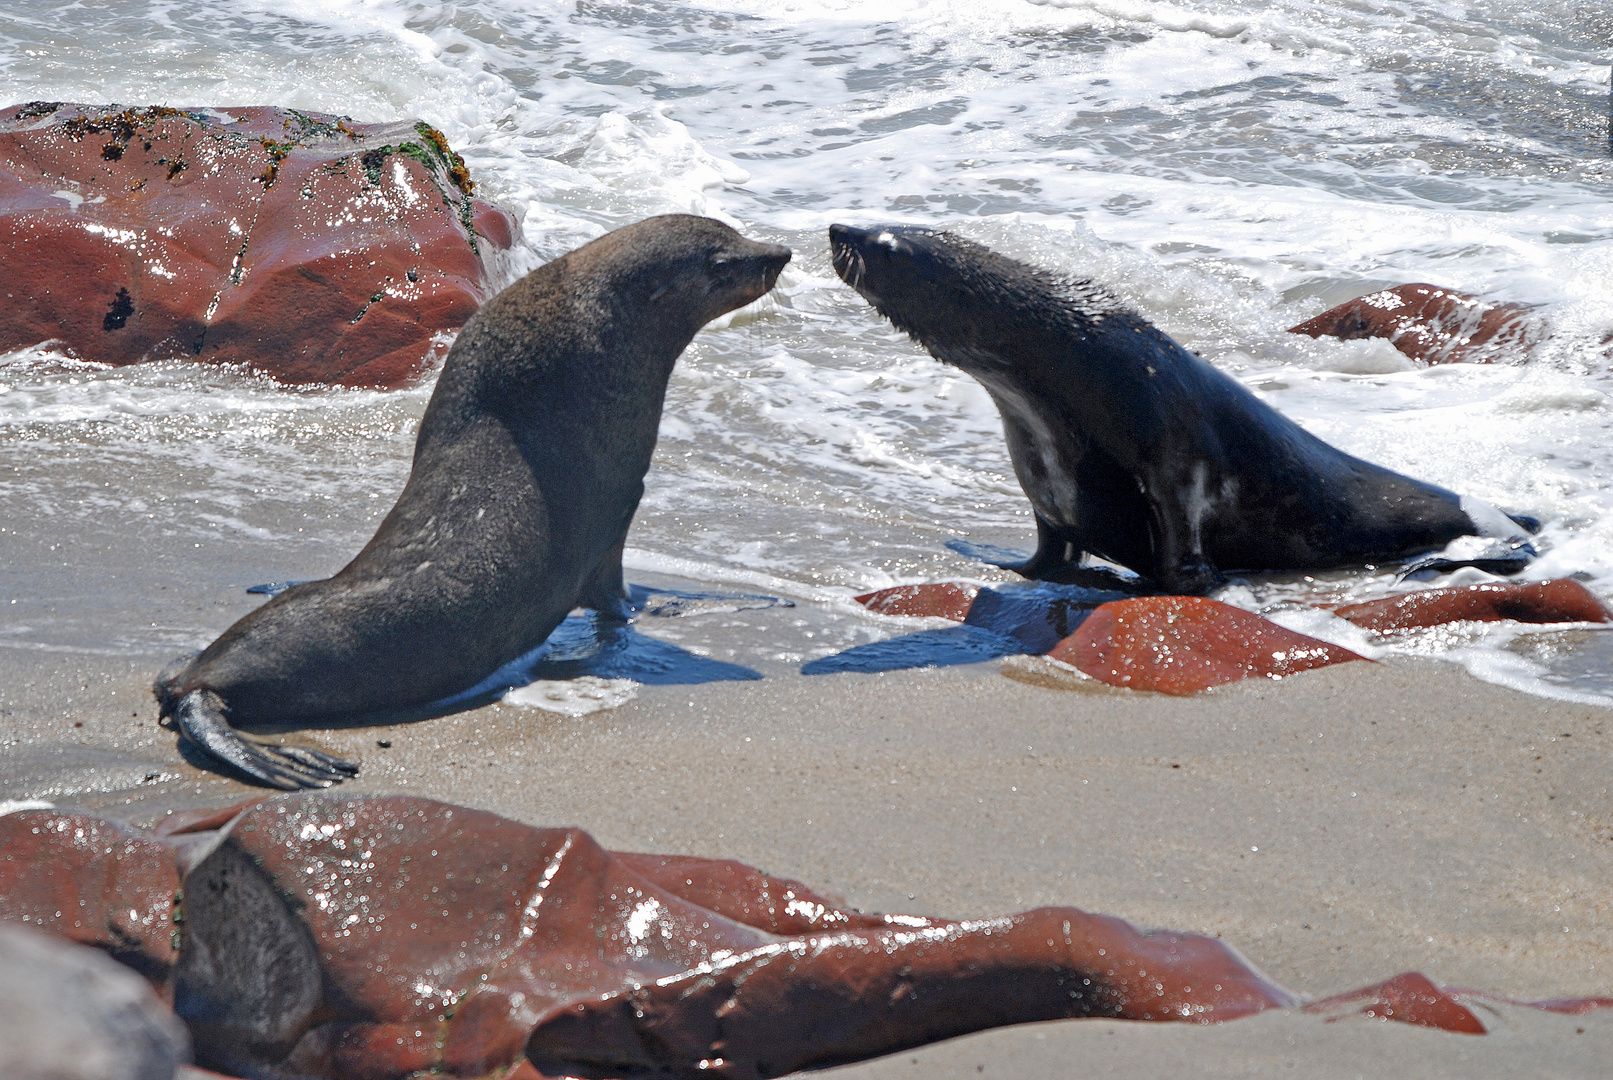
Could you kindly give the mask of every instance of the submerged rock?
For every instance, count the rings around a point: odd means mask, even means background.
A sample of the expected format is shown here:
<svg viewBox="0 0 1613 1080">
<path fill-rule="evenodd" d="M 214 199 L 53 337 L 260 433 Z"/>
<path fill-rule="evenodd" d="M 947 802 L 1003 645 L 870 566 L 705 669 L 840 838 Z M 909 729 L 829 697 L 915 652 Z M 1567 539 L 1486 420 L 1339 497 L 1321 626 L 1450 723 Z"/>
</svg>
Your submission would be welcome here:
<svg viewBox="0 0 1613 1080">
<path fill-rule="evenodd" d="M 490 293 L 490 259 L 513 244 L 516 227 L 510 215 L 472 197 L 469 173 L 441 135 L 424 123 L 360 124 L 339 117 L 274 108 L 130 108 L 38 102 L 0 110 L 0 270 L 9 296 L 0 310 L 0 351 L 53 340 L 80 359 L 118 365 L 175 358 L 240 364 L 285 382 L 395 387 L 421 374 L 440 347 L 439 335 L 458 329 Z"/>
<path fill-rule="evenodd" d="M 938 617 L 960 622 L 966 618 L 971 606 L 981 590 L 978 585 L 949 582 L 898 586 L 856 596 L 855 600 L 872 612 L 886 615 L 916 617 L 921 616 Z"/>
<path fill-rule="evenodd" d="M 1457 587 L 1424 590 L 1378 600 L 1339 606 L 1333 613 L 1366 629 L 1384 632 L 1431 626 L 1458 621 L 1511 621 L 1535 623 L 1613 622 L 1613 613 L 1590 591 L 1572 579 L 1557 579 L 1534 583 L 1493 582 Z"/>
<path fill-rule="evenodd" d="M 1305 1011 L 1326 1015 L 1333 1021 L 1352 1014 L 1434 1028 L 1455 1033 L 1483 1035 L 1487 1030 L 1475 1015 L 1446 991 L 1418 972 L 1406 972 L 1380 983 L 1325 999 L 1307 1006 Z"/>
<path fill-rule="evenodd" d="M 1411 360 L 1429 364 L 1517 359 L 1549 335 L 1549 328 L 1524 305 L 1493 301 L 1423 283 L 1409 283 L 1363 296 L 1335 307 L 1289 329 L 1291 333 L 1347 339 L 1384 338 Z"/>
<path fill-rule="evenodd" d="M 1116 601 L 1099 606 L 1074 632 L 1047 655 L 1104 682 L 1117 686 L 1181 695 L 1252 677 L 1277 678 L 1341 662 L 1366 659 L 1349 650 L 1287 629 L 1250 612 L 1202 597 L 1161 596 Z"/>
</svg>

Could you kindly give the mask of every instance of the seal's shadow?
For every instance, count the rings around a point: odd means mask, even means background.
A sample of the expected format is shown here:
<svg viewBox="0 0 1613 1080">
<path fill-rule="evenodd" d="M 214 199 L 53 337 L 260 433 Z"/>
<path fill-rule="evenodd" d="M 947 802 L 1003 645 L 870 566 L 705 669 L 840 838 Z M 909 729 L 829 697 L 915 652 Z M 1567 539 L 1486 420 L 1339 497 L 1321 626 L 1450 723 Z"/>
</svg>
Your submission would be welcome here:
<svg viewBox="0 0 1613 1080">
<path fill-rule="evenodd" d="M 690 685 L 722 681 L 752 681 L 764 678 L 761 673 L 742 665 L 703 657 L 671 643 L 640 633 L 629 620 L 638 617 L 682 617 L 793 605 L 789 600 L 759 595 L 686 592 L 628 584 L 627 604 L 619 618 L 584 610 L 571 613 L 539 647 L 501 667 L 476 685 L 444 699 L 402 712 L 368 715 L 323 724 L 330 729 L 413 722 L 478 708 L 500 700 L 508 690 L 542 680 L 570 680 L 582 676 L 629 680 L 648 685 Z M 247 592 L 272 596 L 298 582 L 288 581 L 252 586 Z M 211 760 L 199 755 L 193 763 Z"/>
<path fill-rule="evenodd" d="M 700 656 L 676 645 L 639 632 L 631 623 L 584 610 L 568 616 L 541 646 L 501 668 L 470 689 L 422 708 L 420 719 L 470 709 L 498 700 L 510 689 L 545 680 L 569 680 L 584 676 L 612 679 L 629 679 L 645 685 L 689 685 L 721 681 L 748 681 L 761 679 L 763 675 L 745 666 Z"/>
<path fill-rule="evenodd" d="M 808 662 L 800 669 L 803 675 L 816 675 L 855 672 L 871 673 L 915 668 L 952 666 L 983 662 L 1002 657 L 1026 652 L 1025 647 L 1009 636 L 978 627 L 961 626 L 919 631 L 894 638 L 857 645 L 838 653 Z"/>
<path fill-rule="evenodd" d="M 800 669 L 805 676 L 846 672 L 877 672 L 924 667 L 942 667 L 983 662 L 1005 656 L 1046 653 L 1073 632 L 1098 605 L 1131 595 L 1123 591 L 1041 582 L 1018 582 L 980 589 L 961 626 L 923 630 L 889 639 L 863 644 L 807 663 Z"/>
</svg>

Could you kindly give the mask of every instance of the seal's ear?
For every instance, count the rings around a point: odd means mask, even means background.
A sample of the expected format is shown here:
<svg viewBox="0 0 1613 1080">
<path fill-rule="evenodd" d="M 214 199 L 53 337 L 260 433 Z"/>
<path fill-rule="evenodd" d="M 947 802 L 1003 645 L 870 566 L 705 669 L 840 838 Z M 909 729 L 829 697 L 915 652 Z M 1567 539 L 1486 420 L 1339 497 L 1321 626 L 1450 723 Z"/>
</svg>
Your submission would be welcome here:
<svg viewBox="0 0 1613 1080">
<path fill-rule="evenodd" d="M 656 302 L 666 294 L 671 289 L 671 282 L 664 282 L 653 291 L 648 298 L 650 303 Z"/>
</svg>

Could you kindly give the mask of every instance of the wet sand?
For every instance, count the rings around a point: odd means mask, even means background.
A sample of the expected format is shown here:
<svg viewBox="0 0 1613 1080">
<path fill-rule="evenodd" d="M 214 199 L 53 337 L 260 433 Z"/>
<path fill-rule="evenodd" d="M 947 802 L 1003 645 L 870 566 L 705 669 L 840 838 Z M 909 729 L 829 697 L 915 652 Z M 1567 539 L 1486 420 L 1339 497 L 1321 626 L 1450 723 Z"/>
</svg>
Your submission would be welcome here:
<svg viewBox="0 0 1613 1080">
<path fill-rule="evenodd" d="M 1613 994 L 1613 802 L 1608 795 L 1613 712 L 1518 694 L 1474 680 L 1453 664 L 1412 660 L 1347 665 L 1181 699 L 1123 691 L 1070 692 L 1004 678 L 998 661 L 935 669 L 803 677 L 797 663 L 756 658 L 855 616 L 809 605 L 639 624 L 716 658 L 730 652 L 765 679 L 646 687 L 625 706 L 576 718 L 502 704 L 413 724 L 314 732 L 318 744 L 364 763 L 351 792 L 412 792 L 494 811 L 535 824 L 578 824 L 611 848 L 732 857 L 817 886 L 863 909 L 974 917 L 1064 903 L 1154 926 L 1218 935 L 1290 989 L 1321 997 L 1418 969 L 1437 981 L 1524 999 Z M 1065 1075 L 1077 1059 L 1097 1075 L 1263 1075 L 1293 1068 L 1312 1076 L 1374 1075 L 1393 1062 L 1423 1061 L 1426 1075 L 1602 1075 L 1613 1056 L 1613 1010 L 1579 1017 L 1480 1007 L 1492 1035 L 1482 1040 L 1364 1019 L 1331 1024 L 1302 1014 L 1261 1017 L 1213 1029 L 1079 1021 L 986 1033 L 846 1069 L 855 1076 Z M 147 824 L 178 806 L 223 805 L 255 791 L 186 765 L 157 721 L 148 683 L 166 655 L 104 655 L 0 647 L 0 795 L 41 798 Z M 254 600 L 223 592 L 197 615 L 226 621 Z M 927 624 L 892 621 L 891 634 Z"/>
</svg>

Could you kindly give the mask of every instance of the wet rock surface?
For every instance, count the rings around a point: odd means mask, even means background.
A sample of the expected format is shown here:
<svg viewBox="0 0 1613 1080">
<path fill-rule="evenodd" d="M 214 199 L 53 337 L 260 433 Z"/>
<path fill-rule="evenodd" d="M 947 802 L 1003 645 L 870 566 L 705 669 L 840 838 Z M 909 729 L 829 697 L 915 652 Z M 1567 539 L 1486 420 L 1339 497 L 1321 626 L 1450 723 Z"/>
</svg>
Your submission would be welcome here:
<svg viewBox="0 0 1613 1080">
<path fill-rule="evenodd" d="M 1460 621 L 1514 621 L 1539 624 L 1613 621 L 1613 613 L 1584 586 L 1568 578 L 1535 583 L 1494 582 L 1459 587 L 1424 590 L 1368 602 L 1345 605 L 1334 609 L 1334 613 L 1356 625 L 1383 633 Z"/>
<path fill-rule="evenodd" d="M 608 852 L 579 829 L 536 828 L 483 812 L 412 797 L 341 798 L 303 793 L 171 816 L 149 833 L 62 811 L 31 809 L 0 817 L 0 924 L 28 921 L 46 931 L 97 945 L 138 968 L 188 1026 L 199 1066 L 230 1076 L 291 1075 L 351 1080 L 410 1077 L 700 1075 L 758 1077 L 867 1058 L 994 1026 L 1068 1017 L 1217 1022 L 1299 1002 L 1212 937 L 1137 929 L 1120 919 L 1049 907 L 1007 917 L 958 921 L 854 912 L 803 885 L 729 860 Z M 1418 973 L 1408 974 L 1306 1007 L 1330 1019 L 1359 1015 L 1482 1035 L 1484 1026 L 1461 1001 L 1487 995 L 1441 989 Z M 1512 1003 L 1572 1014 L 1607 1007 L 1607 998 Z"/>
<path fill-rule="evenodd" d="M 432 361 L 438 335 L 458 329 L 490 292 L 492 259 L 513 244 L 516 223 L 502 211 L 473 197 L 470 175 L 439 133 L 423 123 L 361 124 L 333 116 L 267 107 L 191 108 L 99 106 L 38 102 L 0 110 L 0 266 L 11 294 L 0 314 L 0 351 L 54 340 L 77 358 L 118 365 L 165 358 L 240 364 L 284 382 L 394 387 L 419 375 Z"/>
<path fill-rule="evenodd" d="M 981 589 L 977 585 L 962 583 L 934 583 L 898 586 L 856 596 L 855 600 L 873 612 L 886 615 L 916 617 L 920 616 L 945 618 L 960 622 L 964 620 Z"/>
<path fill-rule="evenodd" d="M 1335 1020 L 1351 1013 L 1459 1033 L 1481 1035 L 1487 1033 L 1483 1024 L 1471 1011 L 1419 972 L 1407 972 L 1378 984 L 1318 1001 L 1306 1007 L 1306 1011 L 1326 1015 Z"/>
<path fill-rule="evenodd" d="M 1029 655 L 1045 655 L 1112 686 L 1174 694 L 1191 694 L 1222 684 L 1257 677 L 1276 678 L 1340 662 L 1365 659 L 1351 651 L 1287 629 L 1257 615 L 1220 602 L 1199 597 L 1161 596 L 1115 600 L 1115 594 L 1050 586 L 996 589 L 948 584 L 902 586 L 855 598 L 881 614 L 937 614 L 1011 638 Z"/>
<path fill-rule="evenodd" d="M 1103 604 L 1072 635 L 1047 654 L 1111 685 L 1175 694 L 1190 694 L 1218 685 L 1255 677 L 1279 678 L 1336 663 L 1366 659 L 1346 649 L 1287 629 L 1251 613 L 1220 602 L 1199 597 L 1172 596 L 1134 599 Z"/>
<path fill-rule="evenodd" d="M 1517 360 L 1549 335 L 1549 328 L 1524 305 L 1492 301 L 1425 283 L 1408 283 L 1356 298 L 1290 328 L 1291 333 L 1346 339 L 1385 338 L 1409 359 L 1428 364 Z"/>
<path fill-rule="evenodd" d="M 29 921 L 118 948 L 114 905 L 154 915 L 147 935 L 124 928 L 147 975 L 188 1024 L 201 1066 L 246 1075 L 273 1063 L 306 1075 L 338 1078 L 401 1077 L 420 1070 L 473 1078 L 530 1058 L 545 1075 L 618 1075 L 641 1068 L 752 1077 L 870 1056 L 999 1024 L 1072 1016 L 1211 1022 L 1294 1001 L 1214 939 L 1168 932 L 1142 933 L 1118 919 L 1057 907 L 999 919 L 952 921 L 853 913 L 802 885 L 730 861 L 607 852 L 579 829 L 537 829 L 492 815 L 422 799 L 292 796 L 257 801 L 230 813 L 174 815 L 157 836 L 55 811 L 22 811 L 0 819 L 0 919 Z M 55 874 L 40 873 L 47 856 L 62 860 Z M 94 913 L 66 921 L 53 911 Z"/>
</svg>

